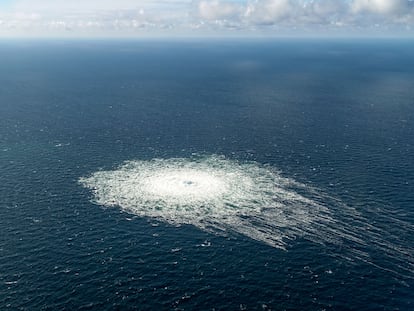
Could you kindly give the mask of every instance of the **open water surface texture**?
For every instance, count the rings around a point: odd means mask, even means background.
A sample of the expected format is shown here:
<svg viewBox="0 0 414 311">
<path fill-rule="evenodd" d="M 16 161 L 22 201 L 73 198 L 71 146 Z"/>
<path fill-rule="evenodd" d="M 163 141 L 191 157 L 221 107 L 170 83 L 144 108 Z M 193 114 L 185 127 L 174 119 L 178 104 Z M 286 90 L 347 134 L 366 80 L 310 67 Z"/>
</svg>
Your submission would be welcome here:
<svg viewBox="0 0 414 311">
<path fill-rule="evenodd" d="M 0 310 L 410 310 L 414 309 L 414 43 L 401 40 L 354 40 L 196 41 L 35 41 L 1 40 L 0 50 Z"/>
</svg>

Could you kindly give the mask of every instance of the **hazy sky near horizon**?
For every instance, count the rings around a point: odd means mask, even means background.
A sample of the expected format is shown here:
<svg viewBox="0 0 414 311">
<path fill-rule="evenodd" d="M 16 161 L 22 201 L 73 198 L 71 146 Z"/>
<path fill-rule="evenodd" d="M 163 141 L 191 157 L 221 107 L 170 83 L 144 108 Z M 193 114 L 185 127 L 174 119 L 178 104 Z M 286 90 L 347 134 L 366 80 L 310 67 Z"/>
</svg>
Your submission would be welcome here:
<svg viewBox="0 0 414 311">
<path fill-rule="evenodd" d="M 173 36 L 179 35 L 196 36 L 211 35 L 215 36 L 240 35 L 258 36 L 299 35 L 374 35 L 409 36 L 414 35 L 414 0 L 115 0 L 0 0 L 0 37 L 60 36 L 83 37 L 108 37 Z"/>
</svg>

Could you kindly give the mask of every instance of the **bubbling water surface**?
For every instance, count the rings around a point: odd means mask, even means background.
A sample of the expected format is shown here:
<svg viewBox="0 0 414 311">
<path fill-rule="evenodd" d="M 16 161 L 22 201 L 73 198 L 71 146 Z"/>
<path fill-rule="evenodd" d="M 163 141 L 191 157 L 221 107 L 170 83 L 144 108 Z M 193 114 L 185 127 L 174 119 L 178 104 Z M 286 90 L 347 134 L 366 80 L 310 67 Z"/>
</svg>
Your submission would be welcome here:
<svg viewBox="0 0 414 311">
<path fill-rule="evenodd" d="M 317 202 L 293 190 L 293 188 L 306 190 L 307 187 L 290 179 L 281 176 L 279 172 L 271 167 L 252 162 L 241 163 L 218 156 L 191 158 L 156 159 L 149 161 L 130 161 L 112 171 L 100 171 L 79 180 L 83 185 L 93 190 L 96 204 L 108 206 L 116 206 L 140 216 L 156 218 L 174 224 L 190 224 L 205 230 L 219 232 L 234 231 L 277 247 L 285 248 L 285 239 L 294 238 L 306 228 L 310 228 L 312 223 L 332 221 L 328 209 Z"/>
<path fill-rule="evenodd" d="M 142 160 L 129 161 L 114 170 L 96 172 L 89 176 L 80 178 L 80 184 L 92 190 L 95 204 L 107 206 L 116 206 L 130 213 L 143 217 L 154 218 L 174 225 L 189 224 L 206 231 L 221 235 L 241 234 L 274 247 L 285 249 L 289 241 L 300 237 L 321 244 L 339 246 L 343 257 L 371 262 L 366 247 L 374 247 L 396 261 L 399 268 L 405 271 L 414 268 L 413 250 L 389 241 L 395 241 L 396 237 L 371 224 L 369 220 L 354 209 L 327 195 L 321 191 L 285 177 L 274 167 L 253 162 L 240 162 L 227 159 L 221 156 L 214 155 L 202 157 Z M 389 216 L 387 222 L 406 226 L 407 230 L 413 230 L 412 226 Z"/>
</svg>

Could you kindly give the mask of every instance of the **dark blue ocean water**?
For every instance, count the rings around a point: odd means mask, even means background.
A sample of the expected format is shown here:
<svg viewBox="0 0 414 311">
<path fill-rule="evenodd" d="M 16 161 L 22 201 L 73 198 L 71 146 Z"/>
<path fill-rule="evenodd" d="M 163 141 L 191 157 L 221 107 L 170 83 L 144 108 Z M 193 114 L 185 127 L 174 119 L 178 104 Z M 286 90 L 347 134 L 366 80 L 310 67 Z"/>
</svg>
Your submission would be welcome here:
<svg viewBox="0 0 414 311">
<path fill-rule="evenodd" d="M 2 40 L 0 44 L 0 310 L 159 310 L 163 309 L 196 310 L 412 310 L 414 302 L 414 186 L 414 43 L 407 41 L 390 40 L 374 41 L 329 40 L 231 41 L 24 41 Z M 367 221 L 362 225 L 375 225 L 383 242 L 397 250 L 385 252 L 368 240 L 364 248 L 371 258 L 365 261 L 343 256 L 341 247 L 311 242 L 305 237 L 290 241 L 286 250 L 277 249 L 240 235 L 216 236 L 191 226 L 172 226 L 153 219 L 139 218 L 115 208 L 104 208 L 90 202 L 91 193 L 78 183 L 79 178 L 101 169 L 110 170 L 127 160 L 181 157 L 191 157 L 193 153 L 222 155 L 236 161 L 252 161 L 273 166 L 285 176 L 317 188 L 358 211 Z M 338 220 L 353 226 L 352 216 Z"/>
</svg>

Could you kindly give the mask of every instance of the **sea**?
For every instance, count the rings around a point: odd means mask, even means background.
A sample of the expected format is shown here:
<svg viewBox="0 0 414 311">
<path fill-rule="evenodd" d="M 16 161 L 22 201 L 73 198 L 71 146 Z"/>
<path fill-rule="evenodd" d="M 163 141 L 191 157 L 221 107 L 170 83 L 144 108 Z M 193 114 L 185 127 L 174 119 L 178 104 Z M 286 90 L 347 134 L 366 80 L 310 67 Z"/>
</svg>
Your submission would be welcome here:
<svg viewBox="0 0 414 311">
<path fill-rule="evenodd" d="M 382 39 L 197 38 L 191 39 L 43 39 L 1 39 L 0 46 L 0 310 L 414 310 L 414 41 L 406 39 Z"/>
</svg>

